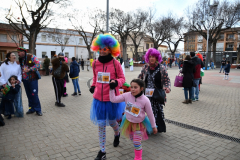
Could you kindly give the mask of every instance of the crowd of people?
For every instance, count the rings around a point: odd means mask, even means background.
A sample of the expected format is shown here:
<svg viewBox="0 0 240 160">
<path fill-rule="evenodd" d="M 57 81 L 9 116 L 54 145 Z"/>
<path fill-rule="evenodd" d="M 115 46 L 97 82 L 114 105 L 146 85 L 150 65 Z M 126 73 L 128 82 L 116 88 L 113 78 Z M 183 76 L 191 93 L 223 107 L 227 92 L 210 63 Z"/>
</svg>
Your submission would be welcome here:
<svg viewBox="0 0 240 160">
<path fill-rule="evenodd" d="M 151 133 L 157 133 L 166 132 L 165 118 L 163 109 L 167 99 L 166 93 L 171 93 L 171 84 L 166 67 L 167 63 L 163 61 L 160 52 L 153 48 L 148 49 L 145 55 L 145 64 L 142 68 L 138 76 L 130 82 L 130 91 L 123 93 L 121 88 L 126 82 L 122 64 L 123 60 L 119 57 L 120 51 L 120 46 L 118 41 L 110 34 L 99 34 L 93 41 L 91 49 L 99 53 L 99 58 L 91 61 L 88 59 L 85 63 L 89 72 L 89 66 L 92 66 L 93 75 L 92 84 L 89 90 L 93 95 L 93 99 L 90 111 L 90 119 L 98 128 L 98 136 L 100 149 L 95 160 L 102 160 L 106 159 L 106 126 L 111 126 L 114 132 L 113 139 L 113 146 L 118 147 L 120 140 L 120 135 L 132 141 L 134 149 L 135 160 L 142 160 L 142 141 L 147 139 Z M 24 117 L 21 95 L 21 83 L 23 83 L 28 100 L 28 110 L 26 114 L 36 113 L 38 116 L 42 116 L 41 105 L 38 96 L 38 81 L 41 77 L 38 71 L 40 64 L 36 56 L 29 54 L 25 48 L 21 47 L 17 49 L 19 58 L 19 65 L 16 61 L 16 55 L 10 51 L 7 55 L 5 62 L 1 65 L 0 72 L 1 73 L 0 82 L 1 89 L 3 96 L 0 107 L 0 113 L 7 117 L 7 119 L 11 119 L 13 114 L 17 117 Z M 70 67 L 67 65 L 68 60 L 61 51 L 52 61 L 52 81 L 55 93 L 56 100 L 55 105 L 58 107 L 65 107 L 60 98 L 68 96 L 66 92 L 66 84 L 69 80 L 69 76 L 72 80 L 74 91 L 73 96 L 81 95 L 79 80 L 80 66 L 84 71 L 84 63 L 83 59 L 77 61 L 75 57 L 72 57 Z M 199 100 L 199 91 L 201 76 L 201 68 L 204 68 L 202 56 L 193 52 L 180 61 L 180 71 L 183 75 L 183 84 L 185 99 L 183 103 L 187 104 Z M 229 62 L 223 61 L 220 73 L 223 67 L 225 74 L 226 79 L 230 71 Z M 46 71 L 46 75 L 49 75 L 49 68 L 50 60 L 47 56 L 44 61 L 44 67 Z M 133 70 L 133 64 L 130 60 L 130 70 Z"/>
</svg>

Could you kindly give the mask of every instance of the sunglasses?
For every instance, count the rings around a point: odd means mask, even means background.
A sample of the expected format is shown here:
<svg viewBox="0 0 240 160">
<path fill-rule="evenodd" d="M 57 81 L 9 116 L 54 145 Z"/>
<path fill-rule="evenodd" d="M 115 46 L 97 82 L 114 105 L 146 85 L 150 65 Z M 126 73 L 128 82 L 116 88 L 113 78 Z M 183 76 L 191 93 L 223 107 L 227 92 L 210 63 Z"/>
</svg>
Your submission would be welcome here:
<svg viewBox="0 0 240 160">
<path fill-rule="evenodd" d="M 105 48 L 99 48 L 99 51 L 109 51 L 109 48 L 103 47 Z"/>
</svg>

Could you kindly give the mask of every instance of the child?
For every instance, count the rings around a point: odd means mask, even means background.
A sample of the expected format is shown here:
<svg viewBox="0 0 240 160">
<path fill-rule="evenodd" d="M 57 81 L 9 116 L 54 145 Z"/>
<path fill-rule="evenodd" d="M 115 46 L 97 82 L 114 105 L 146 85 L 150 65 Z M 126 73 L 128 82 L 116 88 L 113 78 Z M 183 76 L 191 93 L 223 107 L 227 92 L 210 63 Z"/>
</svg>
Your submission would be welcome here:
<svg viewBox="0 0 240 160">
<path fill-rule="evenodd" d="M 135 156 L 134 160 L 142 160 L 142 147 L 141 143 L 142 139 L 144 140 L 148 139 L 147 132 L 151 133 L 153 128 L 153 133 L 156 134 L 157 130 L 153 113 L 149 99 L 144 95 L 143 96 L 144 83 L 142 80 L 138 79 L 133 79 L 131 82 L 131 92 L 129 92 L 122 94 L 118 96 L 115 96 L 115 89 L 111 89 L 109 93 L 110 93 L 110 101 L 114 103 L 117 103 L 125 101 L 126 105 L 125 114 L 122 121 L 120 128 L 121 130 L 121 134 L 130 139 L 133 143 L 135 148 L 134 153 L 135 151 Z M 146 112 L 149 119 L 145 116 L 145 112 Z M 110 86 L 112 85 L 112 81 L 111 80 Z"/>
<path fill-rule="evenodd" d="M 20 86 L 21 85 L 17 84 L 17 80 L 18 80 L 17 76 L 11 76 L 8 81 L 8 84 L 2 89 L 0 90 L 3 92 L 3 96 L 2 101 L 0 106 L 0 110 L 5 116 L 9 116 L 8 117 L 7 119 L 11 119 L 11 114 L 14 114 L 14 108 L 13 103 L 15 95 L 19 92 L 20 88 Z"/>
<path fill-rule="evenodd" d="M 224 79 L 227 80 L 228 80 L 230 71 L 230 66 L 231 68 L 230 63 L 230 61 L 227 61 L 227 64 L 224 70 L 225 70 L 225 74 Z"/>
</svg>

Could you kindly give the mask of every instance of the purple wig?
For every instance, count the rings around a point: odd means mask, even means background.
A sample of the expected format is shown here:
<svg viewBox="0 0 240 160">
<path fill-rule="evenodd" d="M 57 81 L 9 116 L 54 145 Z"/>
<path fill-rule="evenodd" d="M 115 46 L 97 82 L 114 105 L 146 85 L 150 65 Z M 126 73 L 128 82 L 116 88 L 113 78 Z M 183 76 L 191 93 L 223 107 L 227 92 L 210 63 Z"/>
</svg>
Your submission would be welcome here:
<svg viewBox="0 0 240 160">
<path fill-rule="evenodd" d="M 150 55 L 156 57 L 157 60 L 160 64 L 162 62 L 162 58 L 160 52 L 154 48 L 150 48 L 150 50 L 149 48 L 145 55 L 145 60 L 148 64 L 149 62 L 149 57 Z"/>
</svg>

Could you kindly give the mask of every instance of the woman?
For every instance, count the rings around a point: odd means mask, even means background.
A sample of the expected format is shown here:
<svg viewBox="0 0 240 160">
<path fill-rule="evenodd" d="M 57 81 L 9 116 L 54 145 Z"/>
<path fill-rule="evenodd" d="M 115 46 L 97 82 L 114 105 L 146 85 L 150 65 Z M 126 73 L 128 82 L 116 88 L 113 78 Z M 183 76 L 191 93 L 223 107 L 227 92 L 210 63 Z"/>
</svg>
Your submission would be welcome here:
<svg viewBox="0 0 240 160">
<path fill-rule="evenodd" d="M 75 58 L 76 57 L 72 57 L 72 62 L 70 66 L 70 71 L 69 75 L 72 80 L 74 88 L 74 94 L 73 92 L 72 96 L 81 95 L 81 93 L 79 85 L 78 80 L 80 69 L 80 68 Z M 78 94 L 77 92 L 78 89 Z"/>
<path fill-rule="evenodd" d="M 202 54 L 198 53 L 196 55 L 200 60 L 201 58 L 202 63 L 201 61 L 203 67 L 203 58 Z M 199 92 L 200 90 L 200 84 L 202 84 L 202 75 L 201 78 L 199 82 Z"/>
<path fill-rule="evenodd" d="M 22 77 L 20 65 L 16 63 L 16 55 L 14 53 L 10 52 L 8 53 L 7 53 L 5 62 L 1 65 L 0 71 L 1 75 L 0 80 L 0 86 L 4 86 L 5 87 L 9 78 L 13 75 L 17 76 L 18 80 L 17 83 L 20 84 L 22 80 Z M 23 117 L 23 109 L 22 102 L 21 91 L 21 87 L 19 91 L 15 96 L 14 98 L 15 114 L 16 117 Z"/>
<path fill-rule="evenodd" d="M 156 87 L 155 86 L 160 89 L 165 89 L 166 93 L 170 93 L 171 89 L 171 85 L 170 80 L 164 66 L 161 63 L 162 59 L 161 55 L 159 51 L 153 48 L 150 48 L 147 52 L 145 56 L 145 59 L 147 63 L 143 67 L 140 74 L 139 74 L 138 78 L 142 79 L 145 83 L 146 88 L 154 89 Z M 156 124 L 158 127 L 158 132 L 166 132 L 166 128 L 164 120 L 163 105 L 165 105 L 166 104 L 161 104 L 157 101 L 150 97 L 149 97 L 154 115 L 155 116 Z M 165 101 L 166 103 L 166 98 Z"/>
<path fill-rule="evenodd" d="M 119 145 L 119 137 L 120 139 L 119 126 L 117 120 L 121 119 L 125 107 L 125 103 L 114 103 L 110 102 L 109 94 L 110 88 L 115 90 L 116 95 L 120 95 L 119 89 L 123 84 L 125 82 L 125 78 L 120 63 L 112 57 L 117 57 L 120 53 L 120 46 L 118 42 L 112 35 L 108 34 L 100 34 L 93 40 L 91 48 L 94 51 L 98 51 L 100 55 L 98 59 L 93 62 L 93 82 L 91 87 L 89 91 L 93 94 L 93 99 L 91 111 L 90 116 L 91 121 L 98 126 L 99 130 L 99 138 L 100 150 L 95 160 L 102 160 L 106 159 L 105 145 L 106 139 L 106 125 L 110 125 L 114 131 L 114 139 L 113 146 L 116 147 Z M 110 79 L 112 83 L 109 85 Z"/>
<path fill-rule="evenodd" d="M 184 76 L 183 77 L 183 83 L 185 99 L 182 103 L 186 104 L 191 103 L 192 103 L 192 98 L 191 100 L 192 92 L 193 82 L 195 69 L 194 63 L 191 60 L 191 59 L 190 55 L 187 55 L 184 60 L 183 65 L 182 72 Z M 189 98 L 188 95 L 188 90 L 189 92 Z"/>
<path fill-rule="evenodd" d="M 84 60 L 82 58 L 81 63 L 82 70 L 84 70 Z"/>
</svg>

